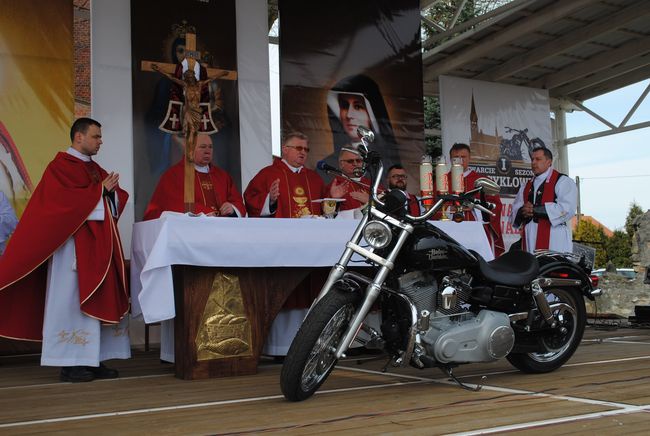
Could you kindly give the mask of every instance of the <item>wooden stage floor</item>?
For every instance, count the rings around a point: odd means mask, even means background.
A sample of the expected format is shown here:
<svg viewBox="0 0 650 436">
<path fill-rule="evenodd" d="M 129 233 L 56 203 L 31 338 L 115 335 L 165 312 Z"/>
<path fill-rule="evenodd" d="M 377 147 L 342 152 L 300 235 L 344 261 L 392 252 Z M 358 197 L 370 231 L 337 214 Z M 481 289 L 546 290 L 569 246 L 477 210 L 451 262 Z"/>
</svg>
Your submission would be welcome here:
<svg viewBox="0 0 650 436">
<path fill-rule="evenodd" d="M 170 365 L 160 364 L 156 352 L 135 351 L 132 360 L 109 362 L 122 373 L 119 379 L 74 384 L 58 382 L 58 368 L 38 367 L 38 356 L 0 357 L 0 434 L 184 434 L 222 434 L 277 433 L 304 434 L 336 432 L 340 434 L 406 434 L 410 435 L 511 433 L 522 434 L 649 434 L 650 427 L 650 330 L 600 330 L 590 326 L 577 352 L 567 365 L 555 372 L 541 375 L 525 375 L 514 370 L 506 361 L 460 367 L 455 374 L 468 383 L 476 383 L 485 375 L 484 388 L 479 392 L 466 391 L 449 382 L 439 370 L 392 369 L 387 374 L 379 371 L 384 361 L 369 361 L 360 365 L 352 359 L 341 362 L 317 395 L 299 404 L 284 401 L 279 388 L 280 365 L 269 361 L 261 364 L 257 376 L 189 381 L 175 379 Z"/>
</svg>

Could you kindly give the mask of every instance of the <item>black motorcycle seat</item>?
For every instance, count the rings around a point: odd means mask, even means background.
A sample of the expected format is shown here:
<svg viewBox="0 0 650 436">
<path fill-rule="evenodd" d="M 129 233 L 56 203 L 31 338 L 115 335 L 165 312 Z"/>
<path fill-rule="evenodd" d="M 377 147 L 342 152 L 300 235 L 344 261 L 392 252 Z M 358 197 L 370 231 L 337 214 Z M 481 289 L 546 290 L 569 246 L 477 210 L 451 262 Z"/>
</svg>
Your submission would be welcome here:
<svg viewBox="0 0 650 436">
<path fill-rule="evenodd" d="M 481 273 L 485 278 L 494 283 L 509 286 L 522 286 L 528 284 L 539 275 L 539 265 L 535 256 L 527 252 L 518 250 L 514 250 L 505 253 L 497 259 L 487 262 L 482 257 L 478 256 L 479 260 L 479 268 Z"/>
</svg>

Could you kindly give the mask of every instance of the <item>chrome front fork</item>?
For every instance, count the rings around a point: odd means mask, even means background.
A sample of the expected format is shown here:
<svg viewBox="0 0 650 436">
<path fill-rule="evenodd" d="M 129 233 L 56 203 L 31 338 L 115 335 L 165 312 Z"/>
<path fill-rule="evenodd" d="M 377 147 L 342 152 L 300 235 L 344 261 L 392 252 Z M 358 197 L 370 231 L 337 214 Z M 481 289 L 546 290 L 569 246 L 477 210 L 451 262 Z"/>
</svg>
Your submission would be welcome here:
<svg viewBox="0 0 650 436">
<path fill-rule="evenodd" d="M 337 348 L 335 354 L 337 359 L 343 357 L 345 351 L 349 348 L 356 336 L 362 324 L 380 293 L 383 284 L 393 267 L 395 259 L 400 252 L 408 236 L 412 232 L 413 228 L 409 225 L 402 228 L 394 247 L 387 258 L 383 259 L 382 266 L 373 280 L 367 286 L 363 303 L 357 310 L 353 318 Z M 351 244 L 348 244 L 349 249 Z M 356 248 L 352 247 L 353 251 Z"/>
<path fill-rule="evenodd" d="M 348 246 L 344 251 L 340 259 L 332 268 L 329 273 L 328 277 L 319 294 L 310 307 L 309 311 L 320 301 L 322 297 L 330 291 L 334 283 L 341 279 L 346 271 L 349 262 L 355 252 Z M 369 214 L 364 214 L 350 240 L 350 241 L 357 245 L 361 239 L 363 230 L 369 219 Z"/>
</svg>

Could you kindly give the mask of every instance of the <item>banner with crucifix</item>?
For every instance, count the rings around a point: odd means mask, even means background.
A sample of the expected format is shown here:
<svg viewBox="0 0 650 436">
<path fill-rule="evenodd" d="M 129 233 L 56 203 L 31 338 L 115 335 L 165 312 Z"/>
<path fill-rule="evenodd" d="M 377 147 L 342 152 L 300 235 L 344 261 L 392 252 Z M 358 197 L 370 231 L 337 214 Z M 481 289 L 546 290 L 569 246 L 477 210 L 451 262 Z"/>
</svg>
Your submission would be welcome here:
<svg viewBox="0 0 650 436">
<path fill-rule="evenodd" d="M 235 0 L 190 0 L 181 2 L 174 0 L 140 0 L 131 4 L 133 99 L 134 170 L 135 176 L 135 206 L 136 220 L 140 219 L 160 176 L 168 168 L 183 158 L 189 130 L 196 134 L 210 134 L 214 148 L 213 163 L 229 172 L 235 180 L 240 180 L 240 158 L 237 83 L 236 29 Z M 187 81 L 191 75 L 192 84 Z"/>
</svg>

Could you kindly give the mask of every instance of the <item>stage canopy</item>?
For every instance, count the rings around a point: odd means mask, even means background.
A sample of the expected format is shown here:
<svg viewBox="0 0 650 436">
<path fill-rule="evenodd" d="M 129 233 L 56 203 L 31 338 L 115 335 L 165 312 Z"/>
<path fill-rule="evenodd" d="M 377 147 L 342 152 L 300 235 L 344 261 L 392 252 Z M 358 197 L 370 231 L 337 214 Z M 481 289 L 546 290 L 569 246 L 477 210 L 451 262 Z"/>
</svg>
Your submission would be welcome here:
<svg viewBox="0 0 650 436">
<path fill-rule="evenodd" d="M 508 2 L 483 2 L 502 5 L 475 18 L 447 29 L 443 26 L 433 35 L 423 41 L 424 95 L 436 95 L 438 91 L 438 79 L 440 74 L 522 86 L 548 89 L 551 97 L 583 101 L 643 80 L 650 77 L 650 2 L 643 0 L 516 0 Z M 421 6 L 425 10 L 439 2 L 432 0 L 422 0 Z M 467 1 L 455 1 L 456 8 Z"/>
</svg>

